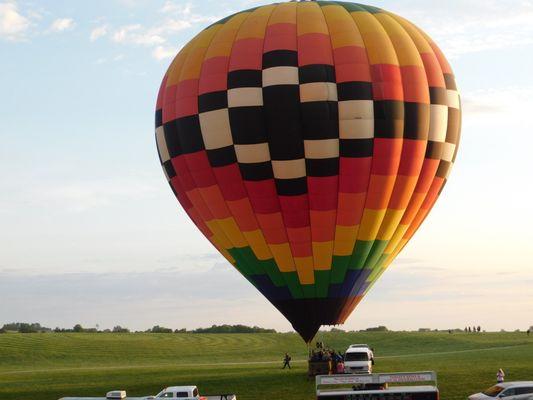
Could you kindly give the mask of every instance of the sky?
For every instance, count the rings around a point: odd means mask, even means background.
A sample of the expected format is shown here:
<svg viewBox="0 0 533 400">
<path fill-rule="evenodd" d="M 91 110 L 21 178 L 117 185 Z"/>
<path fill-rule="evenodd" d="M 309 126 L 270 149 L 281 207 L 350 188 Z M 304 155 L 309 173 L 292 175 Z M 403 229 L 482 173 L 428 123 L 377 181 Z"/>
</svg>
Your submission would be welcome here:
<svg viewBox="0 0 533 400">
<path fill-rule="evenodd" d="M 170 191 L 160 166 L 154 141 L 153 120 L 157 91 L 167 66 L 180 48 L 205 26 L 238 10 L 270 2 L 241 0 L 172 1 L 132 0 L 58 1 L 0 1 L 0 264 L 0 324 L 13 321 L 36 321 L 46 326 L 112 327 L 116 324 L 142 330 L 157 324 L 177 328 L 193 328 L 222 323 L 256 325 L 287 331 L 291 325 L 215 251 L 189 220 Z M 532 212 L 533 125 L 533 1 L 452 0 L 438 4 L 421 0 L 375 0 L 371 4 L 400 14 L 424 29 L 441 47 L 454 68 L 464 107 L 462 138 L 458 158 L 444 192 L 420 230 L 343 326 L 348 330 L 380 325 L 399 330 L 425 327 L 445 329 L 477 324 L 488 330 L 525 329 L 533 324 Z"/>
</svg>

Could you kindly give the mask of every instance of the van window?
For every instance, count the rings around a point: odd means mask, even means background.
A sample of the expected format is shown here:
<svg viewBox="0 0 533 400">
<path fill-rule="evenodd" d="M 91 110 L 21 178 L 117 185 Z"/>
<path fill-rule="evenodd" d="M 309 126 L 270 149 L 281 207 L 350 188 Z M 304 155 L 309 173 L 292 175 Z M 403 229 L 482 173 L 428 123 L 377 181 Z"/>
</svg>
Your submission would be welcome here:
<svg viewBox="0 0 533 400">
<path fill-rule="evenodd" d="M 367 353 L 365 352 L 347 352 L 345 355 L 345 361 L 369 361 L 369 358 Z"/>
<path fill-rule="evenodd" d="M 157 397 L 160 398 L 173 398 L 173 393 L 171 392 L 164 392 L 166 393 L 162 393 Z"/>
<path fill-rule="evenodd" d="M 528 394 L 533 393 L 533 386 L 529 387 L 526 387 L 516 388 L 516 393 L 517 395 Z"/>
<path fill-rule="evenodd" d="M 176 395 L 177 398 L 187 398 L 188 396 L 188 392 L 177 392 Z"/>
<path fill-rule="evenodd" d="M 500 394 L 500 397 L 514 396 L 516 393 L 515 389 L 513 388 L 509 388 L 511 389 L 507 389 Z"/>
<path fill-rule="evenodd" d="M 193 397 L 198 397 L 198 389 L 196 388 L 194 388 L 193 393 Z"/>
</svg>

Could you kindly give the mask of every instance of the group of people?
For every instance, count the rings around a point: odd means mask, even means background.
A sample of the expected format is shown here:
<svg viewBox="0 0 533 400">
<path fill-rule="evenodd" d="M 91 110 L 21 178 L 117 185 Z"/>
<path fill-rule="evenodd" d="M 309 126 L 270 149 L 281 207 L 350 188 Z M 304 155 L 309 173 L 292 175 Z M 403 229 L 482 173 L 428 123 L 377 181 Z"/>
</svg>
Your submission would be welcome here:
<svg viewBox="0 0 533 400">
<path fill-rule="evenodd" d="M 464 330 L 465 333 L 476 332 L 481 332 L 481 327 L 479 326 L 471 326 L 473 327 L 467 326 L 469 327 L 465 327 Z"/>
<path fill-rule="evenodd" d="M 329 362 L 329 367 L 330 373 L 332 372 L 340 374 L 344 373 L 344 358 L 342 354 L 333 349 L 325 348 L 323 342 L 317 342 L 315 348 L 311 352 L 309 356 L 309 362 Z M 285 353 L 283 360 L 283 365 L 282 369 L 288 368 L 291 369 L 290 363 L 292 359 L 288 353 Z"/>
</svg>

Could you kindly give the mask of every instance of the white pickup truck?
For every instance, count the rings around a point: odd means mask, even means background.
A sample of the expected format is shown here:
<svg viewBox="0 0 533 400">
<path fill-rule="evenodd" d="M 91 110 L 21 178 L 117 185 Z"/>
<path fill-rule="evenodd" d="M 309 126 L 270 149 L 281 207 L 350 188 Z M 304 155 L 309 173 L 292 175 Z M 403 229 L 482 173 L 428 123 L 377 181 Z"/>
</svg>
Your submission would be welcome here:
<svg viewBox="0 0 533 400">
<path fill-rule="evenodd" d="M 154 396 L 134 397 L 128 397 L 126 391 L 122 390 L 114 390 L 107 393 L 105 397 L 64 397 L 58 400 L 145 400 L 168 399 L 167 398 L 185 400 L 237 400 L 236 394 L 200 395 L 197 386 L 190 385 L 188 386 L 174 386 L 165 388 L 161 392 Z"/>
</svg>

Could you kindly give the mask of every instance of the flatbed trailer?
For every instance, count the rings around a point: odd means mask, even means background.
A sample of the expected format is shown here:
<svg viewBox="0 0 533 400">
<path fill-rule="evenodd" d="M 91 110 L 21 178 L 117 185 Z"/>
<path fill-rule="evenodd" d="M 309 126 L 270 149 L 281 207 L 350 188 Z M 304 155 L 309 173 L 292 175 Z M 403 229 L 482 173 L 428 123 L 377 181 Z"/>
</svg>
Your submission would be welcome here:
<svg viewBox="0 0 533 400">
<path fill-rule="evenodd" d="M 316 376 L 316 400 L 439 400 L 439 392 L 437 386 L 437 377 L 435 372 L 431 371 L 425 371 L 423 372 L 391 373 L 382 373 L 362 375 L 349 374 L 329 375 Z M 421 382 L 425 383 L 422 385 L 412 385 Z"/>
</svg>

